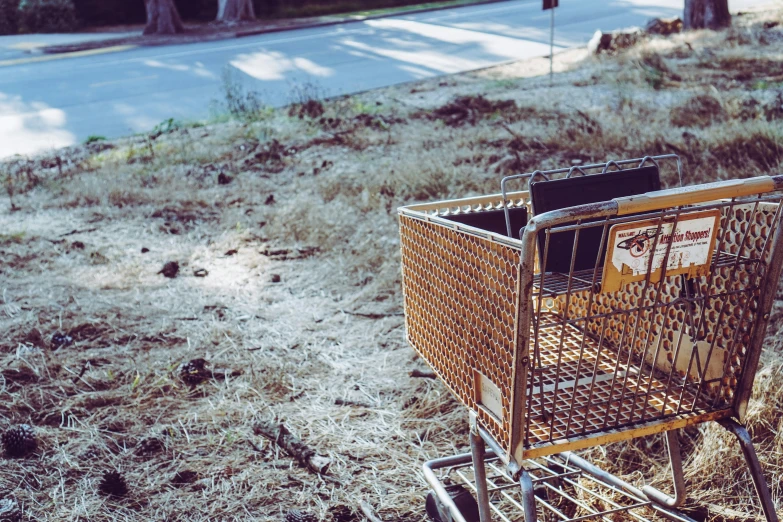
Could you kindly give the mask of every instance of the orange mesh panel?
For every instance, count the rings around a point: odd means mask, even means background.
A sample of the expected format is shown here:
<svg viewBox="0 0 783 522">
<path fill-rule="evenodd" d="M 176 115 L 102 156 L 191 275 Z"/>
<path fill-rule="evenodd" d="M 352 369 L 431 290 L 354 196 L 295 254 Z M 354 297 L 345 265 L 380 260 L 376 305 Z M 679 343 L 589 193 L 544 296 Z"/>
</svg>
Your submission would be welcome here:
<svg viewBox="0 0 783 522">
<path fill-rule="evenodd" d="M 517 295 L 516 282 L 519 263 L 519 252 L 510 247 L 435 224 L 400 215 L 402 270 L 406 324 L 408 340 L 461 402 L 478 414 L 480 423 L 504 449 L 509 446 L 514 328 Z M 475 371 L 479 371 L 501 389 L 503 420 L 499 422 L 476 405 Z"/>
</svg>

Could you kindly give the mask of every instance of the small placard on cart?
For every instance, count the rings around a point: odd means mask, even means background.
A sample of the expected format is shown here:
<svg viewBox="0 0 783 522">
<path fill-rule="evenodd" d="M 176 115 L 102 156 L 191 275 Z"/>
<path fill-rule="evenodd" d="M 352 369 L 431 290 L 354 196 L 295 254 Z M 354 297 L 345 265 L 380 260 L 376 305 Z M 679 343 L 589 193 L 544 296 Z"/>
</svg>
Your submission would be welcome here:
<svg viewBox="0 0 783 522">
<path fill-rule="evenodd" d="M 689 278 L 705 276 L 709 273 L 715 243 L 720 221 L 720 210 L 712 210 L 680 214 L 674 231 L 674 217 L 661 219 L 656 218 L 615 225 L 609 231 L 608 250 L 602 278 L 602 292 L 617 292 L 630 283 L 645 280 L 649 270 L 651 283 L 659 281 L 663 270 L 663 263 L 668 249 L 669 254 L 666 271 L 667 276 L 684 274 Z"/>
<path fill-rule="evenodd" d="M 479 371 L 475 371 L 476 395 L 476 401 L 479 406 L 492 416 L 499 422 L 503 422 L 502 394 L 500 388 L 493 382 Z"/>
</svg>

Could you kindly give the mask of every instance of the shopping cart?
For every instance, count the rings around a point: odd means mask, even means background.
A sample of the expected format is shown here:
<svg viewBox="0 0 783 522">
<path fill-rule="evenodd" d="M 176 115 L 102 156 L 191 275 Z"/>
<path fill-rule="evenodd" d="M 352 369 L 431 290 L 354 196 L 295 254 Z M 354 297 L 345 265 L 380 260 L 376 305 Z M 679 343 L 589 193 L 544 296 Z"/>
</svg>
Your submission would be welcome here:
<svg viewBox="0 0 783 522">
<path fill-rule="evenodd" d="M 679 157 L 668 155 L 512 176 L 503 180 L 501 194 L 406 206 L 399 210 L 407 340 L 469 411 L 471 420 L 471 453 L 435 459 L 424 466 L 424 476 L 433 489 L 427 501 L 427 512 L 437 520 L 462 522 L 489 522 L 493 513 L 503 521 L 523 520 L 646 520 L 652 511 L 674 520 L 692 520 L 676 510 L 686 498 L 677 429 L 708 421 L 718 421 L 738 438 L 767 521 L 777 521 L 774 506 L 744 421 L 783 258 L 783 235 L 779 234 L 783 176 L 766 176 L 657 191 L 659 164 L 676 161 L 680 184 L 682 179 Z M 665 435 L 673 480 L 673 497 L 649 486 L 636 488 L 572 453 L 576 450 L 653 434 Z M 547 211 L 559 189 L 603 187 L 611 192 L 622 177 L 637 194 Z M 521 180 L 531 182 L 529 191 L 509 192 L 506 187 Z M 571 183 L 579 175 L 587 181 Z M 654 191 L 638 193 L 648 185 Z"/>
</svg>

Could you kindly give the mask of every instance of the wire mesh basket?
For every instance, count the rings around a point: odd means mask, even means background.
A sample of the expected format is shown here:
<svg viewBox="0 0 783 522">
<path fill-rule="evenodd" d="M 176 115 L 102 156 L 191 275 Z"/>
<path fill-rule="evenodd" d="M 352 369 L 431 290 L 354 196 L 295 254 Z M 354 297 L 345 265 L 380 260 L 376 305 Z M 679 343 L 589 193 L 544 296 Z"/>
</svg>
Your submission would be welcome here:
<svg viewBox="0 0 783 522">
<path fill-rule="evenodd" d="M 783 257 L 783 240 L 779 231 L 782 176 L 766 176 L 657 191 L 659 162 L 676 160 L 679 180 L 683 180 L 677 156 L 663 156 L 512 176 L 503 180 L 500 194 L 409 206 L 399 209 L 406 326 L 409 342 L 475 418 L 475 428 L 514 477 L 523 475 L 528 460 L 616 441 L 664 432 L 707 421 L 743 422 Z M 622 191 L 625 183 L 654 190 L 547 211 L 552 198 L 570 198 L 558 191 L 571 186 L 580 191 Z M 527 191 L 507 192 L 509 182 L 540 180 Z M 661 503 L 675 502 L 661 493 Z M 575 173 L 585 178 L 573 184 Z"/>
</svg>

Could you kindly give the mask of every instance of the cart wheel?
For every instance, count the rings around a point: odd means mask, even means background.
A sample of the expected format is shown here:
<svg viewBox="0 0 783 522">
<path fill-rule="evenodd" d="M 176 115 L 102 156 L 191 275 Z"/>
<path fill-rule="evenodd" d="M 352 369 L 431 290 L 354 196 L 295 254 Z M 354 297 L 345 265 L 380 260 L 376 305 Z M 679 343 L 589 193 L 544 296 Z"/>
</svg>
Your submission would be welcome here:
<svg viewBox="0 0 783 522">
<path fill-rule="evenodd" d="M 467 522 L 479 522 L 479 514 L 478 505 L 472 494 L 462 486 L 456 485 L 445 487 L 448 493 L 460 512 Z M 452 522 L 452 517 L 448 509 L 439 499 L 436 493 L 432 490 L 427 494 L 426 505 L 426 511 L 430 519 L 434 522 Z"/>
</svg>

